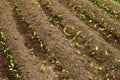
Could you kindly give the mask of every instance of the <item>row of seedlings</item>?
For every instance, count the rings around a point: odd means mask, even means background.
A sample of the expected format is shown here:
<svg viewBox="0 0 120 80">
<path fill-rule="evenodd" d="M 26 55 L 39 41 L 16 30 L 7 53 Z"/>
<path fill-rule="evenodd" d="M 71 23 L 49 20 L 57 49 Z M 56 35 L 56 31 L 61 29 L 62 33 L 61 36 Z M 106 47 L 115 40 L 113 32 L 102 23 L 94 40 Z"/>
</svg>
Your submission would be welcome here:
<svg viewBox="0 0 120 80">
<path fill-rule="evenodd" d="M 7 39 L 5 35 L 4 36 L 4 32 L 1 31 L 0 34 L 0 42 L 4 48 L 3 52 L 6 57 L 8 61 L 8 68 L 10 72 L 10 77 L 13 79 L 19 79 L 17 80 L 21 79 L 21 77 L 18 71 L 17 72 L 17 67 L 15 63 L 14 62 L 13 58 L 11 54 L 8 46 L 9 46 L 7 43 Z"/>
<path fill-rule="evenodd" d="M 39 48 L 45 50 L 45 53 L 48 53 L 43 55 L 48 56 L 46 57 L 50 58 L 51 65 L 52 64 L 56 65 L 55 66 L 55 70 L 57 70 L 57 68 L 63 69 L 61 71 L 63 72 L 61 73 L 60 71 L 61 76 L 62 74 L 66 74 L 70 72 L 66 69 L 64 69 L 61 67 L 62 62 L 58 60 L 55 59 L 55 53 L 53 52 L 49 55 L 50 48 L 49 48 L 46 46 L 45 46 L 43 42 L 37 34 L 30 24 L 28 20 L 25 19 L 20 9 L 19 10 L 19 6 L 18 6 L 16 1 L 14 0 L 13 1 L 13 5 L 14 3 L 16 11 L 18 15 L 18 16 L 23 23 L 27 25 L 28 26 L 25 26 L 23 27 L 27 29 L 25 30 L 29 30 L 29 35 L 30 33 L 31 40 L 35 40 L 37 44 L 38 43 L 39 44 Z M 40 68 L 40 69 L 43 73 L 46 69 L 44 65 L 43 64 Z M 38 58 L 39 58 L 39 57 L 33 54 L 33 57 Z M 69 77 L 68 80 L 73 80 L 73 78 L 71 77 Z M 32 51 L 34 51 L 34 48 L 29 49 Z M 65 77 L 64 80 L 66 80 Z"/>
</svg>

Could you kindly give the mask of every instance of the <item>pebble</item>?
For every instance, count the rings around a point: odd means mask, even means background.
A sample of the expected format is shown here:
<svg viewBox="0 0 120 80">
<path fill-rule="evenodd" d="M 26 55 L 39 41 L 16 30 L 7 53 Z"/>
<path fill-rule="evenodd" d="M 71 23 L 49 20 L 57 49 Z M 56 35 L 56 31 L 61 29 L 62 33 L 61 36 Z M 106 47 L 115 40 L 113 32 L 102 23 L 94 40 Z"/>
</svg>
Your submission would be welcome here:
<svg viewBox="0 0 120 80">
<path fill-rule="evenodd" d="M 18 40 L 18 38 L 16 34 L 14 37 L 14 40 Z"/>
</svg>

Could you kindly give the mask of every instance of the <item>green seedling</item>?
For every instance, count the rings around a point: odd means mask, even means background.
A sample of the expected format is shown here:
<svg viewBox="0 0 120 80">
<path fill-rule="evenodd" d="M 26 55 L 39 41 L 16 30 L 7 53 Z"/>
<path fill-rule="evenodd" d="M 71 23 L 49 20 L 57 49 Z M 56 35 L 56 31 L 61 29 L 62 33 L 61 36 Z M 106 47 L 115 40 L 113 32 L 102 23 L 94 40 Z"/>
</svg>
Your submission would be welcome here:
<svg viewBox="0 0 120 80">
<path fill-rule="evenodd" d="M 7 40 L 3 33 L 4 32 L 0 32 L 0 37 L 2 38 L 2 42 L 5 43 L 6 43 Z"/>
<path fill-rule="evenodd" d="M 112 36 L 112 34 L 108 34 L 107 37 L 108 38 Z"/>
<path fill-rule="evenodd" d="M 91 13 L 92 17 L 95 18 L 95 14 L 93 13 Z"/>
<path fill-rule="evenodd" d="M 94 67 L 94 63 L 92 61 L 90 64 L 90 67 Z"/>
<path fill-rule="evenodd" d="M 40 70 L 40 71 L 45 72 L 46 69 L 44 65 L 41 65 Z"/>
<path fill-rule="evenodd" d="M 97 28 L 97 25 L 99 24 L 94 24 L 94 26 L 92 27 Z"/>
<path fill-rule="evenodd" d="M 68 72 L 69 74 L 69 71 L 64 69 L 63 68 L 62 72 L 67 74 Z"/>
<path fill-rule="evenodd" d="M 99 46 L 96 46 L 95 49 L 97 52 L 99 50 Z"/>
<path fill-rule="evenodd" d="M 80 35 L 81 31 L 78 31 L 76 35 L 76 37 L 75 35 L 72 39 L 72 41 L 75 41 L 78 37 Z"/>
<path fill-rule="evenodd" d="M 89 23 L 93 22 L 91 21 L 93 20 L 89 20 Z"/>
<path fill-rule="evenodd" d="M 100 70 L 103 70 L 103 68 L 101 67 L 97 68 Z"/>
<path fill-rule="evenodd" d="M 58 65 L 61 65 L 61 62 L 60 61 L 56 61 L 57 66 Z"/>
<path fill-rule="evenodd" d="M 116 59 L 114 60 L 118 63 L 120 63 L 120 59 Z"/>
<path fill-rule="evenodd" d="M 20 75 L 16 73 L 15 77 L 18 79 L 22 77 L 21 75 L 20 77 Z"/>
<path fill-rule="evenodd" d="M 0 43 L 3 45 L 7 44 L 1 41 Z"/>
<path fill-rule="evenodd" d="M 69 77 L 71 78 L 63 79 L 64 80 L 73 80 L 73 78 Z"/>
<path fill-rule="evenodd" d="M 34 30 L 33 32 L 33 36 L 36 36 L 37 34 Z"/>
<path fill-rule="evenodd" d="M 4 53 L 8 53 L 9 49 L 10 48 L 6 48 L 4 51 Z"/>
<path fill-rule="evenodd" d="M 105 79 L 107 80 L 111 80 L 109 78 L 109 73 L 106 73 L 105 75 Z"/>
<path fill-rule="evenodd" d="M 46 51 L 50 51 L 50 48 L 46 47 L 45 48 Z"/>
<path fill-rule="evenodd" d="M 103 21 L 105 18 L 100 19 Z"/>
<path fill-rule="evenodd" d="M 105 31 L 105 28 L 97 28 L 101 31 Z"/>
<path fill-rule="evenodd" d="M 108 51 L 105 51 L 105 56 L 109 56 L 110 55 Z"/>
<path fill-rule="evenodd" d="M 81 46 L 77 41 L 75 44 L 77 48 L 81 48 Z"/>
<path fill-rule="evenodd" d="M 81 13 L 80 16 L 81 18 L 86 19 L 86 16 L 85 15 Z"/>
<path fill-rule="evenodd" d="M 96 67 L 97 70 L 101 70 L 102 72 L 103 68 L 101 67 Z"/>
<path fill-rule="evenodd" d="M 51 53 L 51 58 L 54 59 L 55 58 L 55 54 L 53 53 Z"/>
<path fill-rule="evenodd" d="M 40 42 L 40 48 L 43 48 L 44 46 L 41 40 Z M 47 47 L 46 49 L 48 49 Z"/>
<path fill-rule="evenodd" d="M 11 57 L 10 61 L 10 65 L 13 69 L 14 65 L 13 60 Z"/>
<path fill-rule="evenodd" d="M 104 27 L 107 27 L 107 23 L 105 21 L 103 24 Z"/>
<path fill-rule="evenodd" d="M 62 19 L 63 15 L 64 14 L 59 13 L 55 13 L 55 15 L 58 19 Z"/>
<path fill-rule="evenodd" d="M 67 32 L 67 28 L 66 26 L 63 30 L 63 31 L 66 36 L 70 36 L 72 35 Z"/>
<path fill-rule="evenodd" d="M 91 54 L 92 56 L 96 54 L 97 53 L 93 52 Z"/>
</svg>

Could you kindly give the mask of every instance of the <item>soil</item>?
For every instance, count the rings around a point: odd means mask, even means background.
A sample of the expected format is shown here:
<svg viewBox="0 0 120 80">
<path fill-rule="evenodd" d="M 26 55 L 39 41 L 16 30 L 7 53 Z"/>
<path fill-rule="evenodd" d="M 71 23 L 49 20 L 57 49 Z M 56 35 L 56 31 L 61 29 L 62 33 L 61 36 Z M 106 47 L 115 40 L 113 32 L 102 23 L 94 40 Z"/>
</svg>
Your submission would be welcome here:
<svg viewBox="0 0 120 80">
<path fill-rule="evenodd" d="M 116 40 L 112 38 L 110 39 L 106 39 L 100 32 L 95 29 L 91 28 L 89 24 L 83 20 L 73 14 L 69 6 L 66 5 L 64 1 L 58 2 L 61 0 L 19 0 L 15 1 L 18 3 L 13 3 L 12 0 L 1 0 L 0 3 L 0 24 L 1 32 L 2 32 L 6 35 L 7 40 L 6 44 L 9 49 L 9 51 L 13 58 L 17 71 L 21 76 L 21 78 L 17 79 L 17 78 L 10 75 L 11 73 L 8 68 L 8 62 L 7 58 L 4 54 L 3 56 L 4 50 L 3 45 L 0 45 L 0 61 L 2 61 L 2 63 L 0 63 L 0 80 L 109 80 L 107 79 L 114 80 L 119 80 L 120 78 L 120 47 L 118 42 L 116 46 L 112 45 L 111 39 Z M 103 11 L 88 1 L 86 0 L 75 0 L 81 2 L 80 4 L 83 6 L 83 9 L 89 12 L 96 12 L 97 17 L 94 20 L 101 23 L 100 19 L 103 17 L 106 19 L 104 21 L 108 23 L 109 26 L 114 28 L 114 30 L 113 34 L 115 34 L 115 31 L 120 29 L 119 25 L 119 21 L 109 17 L 107 14 L 102 14 Z M 73 26 L 71 27 L 75 29 L 73 31 L 68 30 L 67 32 L 71 34 L 73 36 L 67 36 L 64 32 L 64 30 L 66 26 Z M 64 15 L 61 18 L 55 16 L 56 12 Z M 81 32 L 73 42 L 72 39 L 76 36 L 79 31 Z M 76 47 L 76 43 L 80 44 L 80 48 Z M 49 6 L 49 2 L 46 1 L 50 1 L 51 6 Z M 115 21 L 115 23 L 111 24 L 112 21 Z M 50 7 L 51 9 L 48 8 Z"/>
</svg>

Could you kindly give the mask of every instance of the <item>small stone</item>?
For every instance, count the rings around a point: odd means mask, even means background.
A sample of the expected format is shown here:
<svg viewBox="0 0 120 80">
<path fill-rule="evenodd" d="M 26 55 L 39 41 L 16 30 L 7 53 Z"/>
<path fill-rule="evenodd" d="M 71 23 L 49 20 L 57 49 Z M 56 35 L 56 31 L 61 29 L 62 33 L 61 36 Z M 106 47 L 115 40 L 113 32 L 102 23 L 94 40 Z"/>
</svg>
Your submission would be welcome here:
<svg viewBox="0 0 120 80">
<path fill-rule="evenodd" d="M 16 34 L 14 37 L 15 40 L 18 40 L 18 38 Z"/>
</svg>

